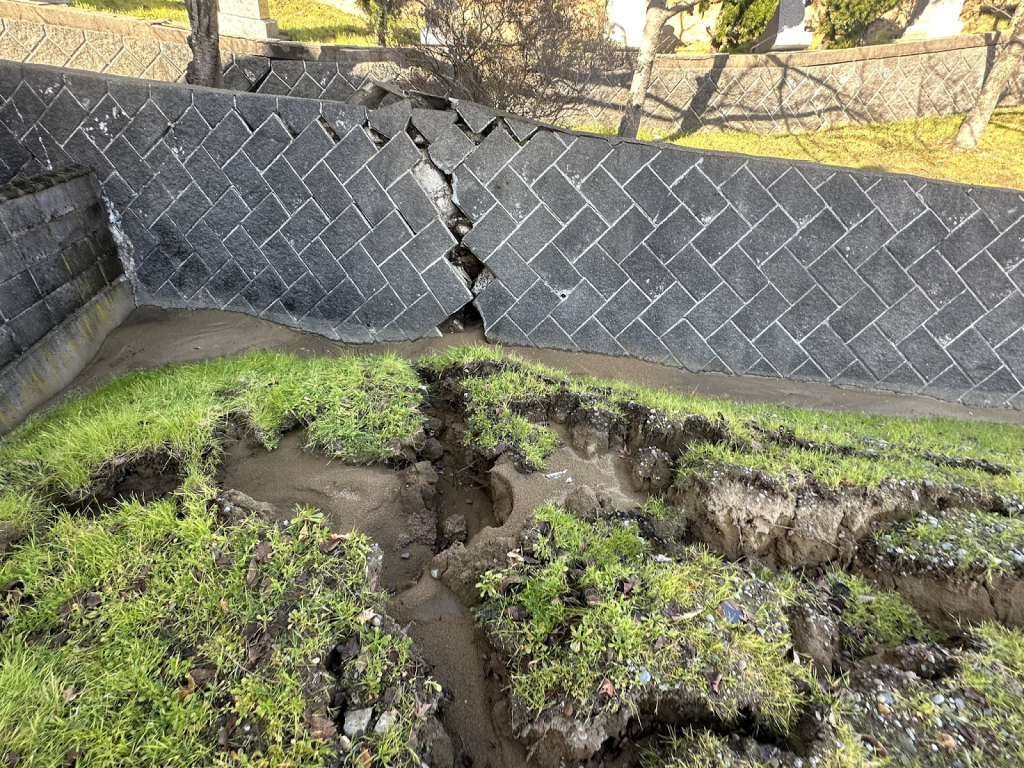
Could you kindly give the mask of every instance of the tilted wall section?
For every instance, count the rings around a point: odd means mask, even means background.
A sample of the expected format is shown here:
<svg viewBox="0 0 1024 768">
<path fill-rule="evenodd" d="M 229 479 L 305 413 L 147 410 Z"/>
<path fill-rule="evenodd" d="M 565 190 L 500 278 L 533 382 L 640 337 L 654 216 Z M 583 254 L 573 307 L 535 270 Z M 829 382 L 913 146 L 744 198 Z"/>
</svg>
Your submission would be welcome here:
<svg viewBox="0 0 1024 768">
<path fill-rule="evenodd" d="M 101 201 L 96 180 L 89 169 L 82 166 L 71 166 L 60 171 L 43 174 L 30 179 L 0 185 L 0 371 L 24 354 L 50 331 L 70 317 L 123 275 L 116 246 L 107 227 L 107 217 Z"/>
<path fill-rule="evenodd" d="M 333 102 L 187 88 L 0 62 L 0 158 L 17 157 L 7 174 L 76 161 L 95 167 L 124 239 L 124 254 L 141 303 L 240 310 L 337 338 L 366 341 L 436 335 L 438 323 L 473 300 L 483 318 L 488 339 L 513 343 L 632 356 L 687 368 L 762 375 L 926 394 L 972 404 L 1024 406 L 1024 195 L 1019 191 L 958 185 L 911 177 L 614 140 L 562 131 L 460 102 L 447 110 L 414 109 L 407 100 L 370 112 Z M 487 267 L 471 285 L 458 262 L 467 248 Z"/>
<path fill-rule="evenodd" d="M 663 134 L 704 130 L 736 130 L 762 133 L 814 131 L 831 124 L 883 122 L 964 112 L 970 108 L 994 53 L 997 33 L 836 50 L 757 55 L 659 55 L 646 105 L 644 128 Z M 0 0 L 0 58 L 160 80 L 181 81 L 190 55 L 184 28 L 71 8 Z M 226 88 L 276 95 L 345 101 L 368 77 L 404 79 L 410 68 L 402 49 L 362 48 L 221 37 Z M 564 117 L 566 125 L 617 126 L 630 81 L 630 72 L 609 71 L 595 82 L 589 98 Z M 1001 100 L 1004 107 L 1024 103 L 1024 71 L 1022 67 Z"/>
</svg>

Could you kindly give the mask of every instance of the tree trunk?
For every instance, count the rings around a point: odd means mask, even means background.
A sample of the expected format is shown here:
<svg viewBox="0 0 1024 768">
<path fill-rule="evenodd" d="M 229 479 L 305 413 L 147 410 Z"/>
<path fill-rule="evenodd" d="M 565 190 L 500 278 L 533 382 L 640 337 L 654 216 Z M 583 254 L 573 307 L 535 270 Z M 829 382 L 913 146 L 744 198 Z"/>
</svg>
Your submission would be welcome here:
<svg viewBox="0 0 1024 768">
<path fill-rule="evenodd" d="M 975 149 L 1005 89 L 1024 56 L 1024 0 L 1018 4 L 1011 22 L 1011 28 L 1002 34 L 1009 36 L 1006 42 L 998 46 L 992 68 L 983 83 L 977 102 L 964 119 L 953 142 L 954 148 L 958 150 Z"/>
<path fill-rule="evenodd" d="M 666 8 L 666 0 L 650 0 L 645 15 L 645 22 L 630 88 L 624 112 L 617 131 L 619 137 L 636 138 L 638 133 L 643 115 L 643 109 L 652 76 L 662 29 L 665 23 L 683 8 L 670 10 Z"/>
<path fill-rule="evenodd" d="M 190 84 L 217 88 L 222 87 L 222 75 L 219 44 L 218 13 L 217 0 L 185 0 L 190 24 L 190 31 L 188 42 L 193 54 L 186 71 L 186 81 Z"/>
<path fill-rule="evenodd" d="M 376 33 L 377 45 L 380 47 L 388 47 L 388 42 L 387 36 L 388 18 L 380 18 L 377 26 Z"/>
</svg>

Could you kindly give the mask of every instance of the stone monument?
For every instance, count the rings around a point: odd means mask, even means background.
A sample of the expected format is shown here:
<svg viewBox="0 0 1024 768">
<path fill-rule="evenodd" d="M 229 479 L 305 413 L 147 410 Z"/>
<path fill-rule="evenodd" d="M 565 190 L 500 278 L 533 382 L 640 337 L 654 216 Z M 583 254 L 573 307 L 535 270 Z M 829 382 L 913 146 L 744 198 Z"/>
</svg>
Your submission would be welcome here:
<svg viewBox="0 0 1024 768">
<path fill-rule="evenodd" d="M 750 50 L 754 53 L 764 53 L 770 51 L 790 51 L 806 49 L 812 43 L 812 33 L 805 29 L 805 7 L 804 0 L 781 0 L 765 31 Z"/>
<path fill-rule="evenodd" d="M 220 35 L 254 39 L 272 39 L 280 37 L 276 20 L 270 18 L 267 0 L 218 0 L 218 23 Z"/>
</svg>

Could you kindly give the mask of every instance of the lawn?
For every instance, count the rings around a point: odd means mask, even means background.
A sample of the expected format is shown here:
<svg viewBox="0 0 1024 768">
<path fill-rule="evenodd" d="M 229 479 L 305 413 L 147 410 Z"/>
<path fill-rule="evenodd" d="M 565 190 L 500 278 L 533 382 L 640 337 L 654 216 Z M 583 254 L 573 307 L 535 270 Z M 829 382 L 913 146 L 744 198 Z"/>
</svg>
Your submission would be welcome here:
<svg viewBox="0 0 1024 768">
<path fill-rule="evenodd" d="M 311 0 L 269 0 L 269 15 L 277 21 L 281 32 L 293 41 L 331 44 L 365 46 L 374 45 L 375 41 L 363 17 L 342 11 L 332 5 Z M 70 0 L 73 6 L 85 9 L 121 14 L 148 20 L 167 20 L 187 25 L 188 21 L 185 4 L 179 0 Z M 411 41 L 414 36 L 410 30 L 403 29 L 398 33 Z"/>
<path fill-rule="evenodd" d="M 960 115 L 909 120 L 894 123 L 859 126 L 837 126 L 813 133 L 766 136 L 736 132 L 703 133 L 669 138 L 672 143 L 693 148 L 737 152 L 751 155 L 803 160 L 835 165 L 911 174 L 969 184 L 977 184 L 1024 189 L 1024 155 L 1019 151 L 1024 142 L 1024 108 L 997 110 L 976 151 L 957 152 L 948 147 L 962 120 Z"/>
</svg>

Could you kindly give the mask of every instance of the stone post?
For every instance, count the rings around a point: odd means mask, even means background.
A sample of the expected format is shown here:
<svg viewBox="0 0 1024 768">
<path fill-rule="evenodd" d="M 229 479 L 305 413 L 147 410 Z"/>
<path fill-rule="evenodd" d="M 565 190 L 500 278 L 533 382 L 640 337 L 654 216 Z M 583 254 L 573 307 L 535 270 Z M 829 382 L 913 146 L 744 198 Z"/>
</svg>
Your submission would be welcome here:
<svg viewBox="0 0 1024 768">
<path fill-rule="evenodd" d="M 269 18 L 268 0 L 218 0 L 219 11 L 218 16 L 219 32 L 220 36 L 227 36 L 256 39 L 271 39 L 280 37 L 276 20 Z"/>
<path fill-rule="evenodd" d="M 751 49 L 752 53 L 764 53 L 770 51 L 785 51 L 802 50 L 808 47 L 812 41 L 812 33 L 805 29 L 805 0 L 781 0 L 765 31 Z"/>
</svg>

